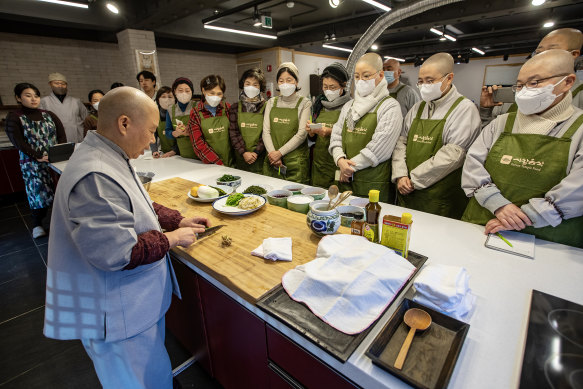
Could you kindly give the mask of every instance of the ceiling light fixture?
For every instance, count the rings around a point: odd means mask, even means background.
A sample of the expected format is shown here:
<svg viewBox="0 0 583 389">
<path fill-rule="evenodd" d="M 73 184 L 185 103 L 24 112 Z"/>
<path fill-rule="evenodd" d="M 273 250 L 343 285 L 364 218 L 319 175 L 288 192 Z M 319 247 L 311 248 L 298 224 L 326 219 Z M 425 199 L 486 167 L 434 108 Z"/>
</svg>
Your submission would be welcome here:
<svg viewBox="0 0 583 389">
<path fill-rule="evenodd" d="M 442 36 L 443 34 L 443 32 L 438 30 L 437 29 L 432 27 L 431 29 L 430 27 L 430 32 L 434 33 L 434 34 Z"/>
<path fill-rule="evenodd" d="M 405 62 L 405 59 L 401 58 L 388 56 L 384 56 L 384 58 L 388 60 L 390 59 L 394 59 L 398 61 L 399 62 Z"/>
<path fill-rule="evenodd" d="M 444 36 L 440 37 L 439 41 L 440 40 L 441 41 L 446 41 L 447 40 Z"/>
<path fill-rule="evenodd" d="M 234 33 L 238 34 L 247 35 L 263 38 L 273 39 L 277 39 L 277 36 L 271 35 L 252 32 L 247 31 L 228 28 L 216 26 L 214 25 L 204 24 L 204 28 L 209 29 L 221 31 Z"/>
<path fill-rule="evenodd" d="M 287 8 L 293 8 L 295 5 L 294 1 L 287 1 L 286 4 Z"/>
<path fill-rule="evenodd" d="M 442 35 L 447 39 L 451 41 L 454 41 L 454 43 L 457 39 L 454 37 L 450 35 L 446 34 Z"/>
<path fill-rule="evenodd" d="M 545 0 L 532 0 L 532 5 L 537 6 L 539 6 L 545 3 Z"/>
<path fill-rule="evenodd" d="M 350 52 L 350 53 L 354 50 L 340 47 L 338 47 L 326 44 L 324 44 L 321 46 L 325 48 L 332 49 L 341 51 Z"/>
<path fill-rule="evenodd" d="M 119 14 L 119 9 L 115 4 L 111 2 L 107 2 L 106 4 L 106 8 L 111 12 L 115 14 Z"/>
<path fill-rule="evenodd" d="M 373 0 L 361 0 L 380 9 L 386 12 L 392 11 L 391 10 L 391 8 L 377 1 Z"/>
<path fill-rule="evenodd" d="M 336 8 L 340 5 L 341 1 L 339 0 L 329 0 L 329 4 L 332 8 Z"/>
<path fill-rule="evenodd" d="M 329 33 L 325 33 L 324 38 L 325 41 L 328 41 L 330 38 L 328 34 Z"/>
<path fill-rule="evenodd" d="M 71 1 L 57 0 L 38 0 L 41 1 L 56 4 L 70 6 L 74 7 L 83 8 L 87 9 L 89 7 L 88 4 L 79 3 Z"/>
<path fill-rule="evenodd" d="M 377 44 L 373 44 L 372 46 L 371 44 L 371 50 L 378 50 L 378 46 Z"/>
<path fill-rule="evenodd" d="M 262 25 L 262 24 L 259 12 L 257 6 L 254 7 L 253 18 L 253 25 L 254 27 L 258 27 Z"/>
<path fill-rule="evenodd" d="M 332 33 L 330 36 L 330 40 L 335 41 L 337 39 L 335 33 Z"/>
<path fill-rule="evenodd" d="M 485 52 L 475 47 L 472 47 L 472 51 L 473 51 L 481 55 L 485 55 Z"/>
<path fill-rule="evenodd" d="M 544 29 L 545 28 L 548 28 L 553 27 L 555 23 L 552 21 L 548 21 L 543 24 Z"/>
</svg>

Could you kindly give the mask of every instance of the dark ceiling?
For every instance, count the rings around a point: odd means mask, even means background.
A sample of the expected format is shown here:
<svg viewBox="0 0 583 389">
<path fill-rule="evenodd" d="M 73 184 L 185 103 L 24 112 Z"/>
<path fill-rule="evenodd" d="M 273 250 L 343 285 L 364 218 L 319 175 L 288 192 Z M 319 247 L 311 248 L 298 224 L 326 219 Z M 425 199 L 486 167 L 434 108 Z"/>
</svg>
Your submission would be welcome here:
<svg viewBox="0 0 583 389">
<path fill-rule="evenodd" d="M 114 15 L 105 9 L 106 0 L 71 0 L 89 5 L 88 10 L 47 3 L 36 0 L 0 0 L 0 31 L 116 43 L 116 33 L 126 28 L 154 30 L 158 47 L 236 53 L 276 46 L 286 47 L 309 52 L 347 57 L 348 53 L 322 47 L 323 43 L 346 48 L 353 47 L 361 35 L 383 11 L 360 0 L 343 0 L 338 8 L 331 8 L 327 0 L 303 0 L 299 1 L 279 0 L 114 0 L 120 9 L 120 15 Z M 541 37 L 553 28 L 570 27 L 583 29 L 583 2 L 570 0 L 551 0 L 538 7 L 531 4 L 531 0 L 466 0 L 401 21 L 387 29 L 377 40 L 379 54 L 403 58 L 410 62 L 439 51 L 479 57 L 471 48 L 476 47 L 486 52 L 487 56 L 532 52 Z M 278 39 L 264 39 L 203 28 L 203 20 L 217 26 L 276 35 Z M 273 20 L 273 30 L 253 26 L 254 6 L 260 14 L 269 14 Z M 428 31 L 432 26 L 443 30 L 444 26 L 447 34 L 457 37 L 456 41 L 440 41 L 438 36 Z M 377 0 L 395 9 L 408 6 L 417 0 Z M 551 28 L 543 28 L 543 23 L 550 20 L 556 24 Z M 333 33 L 337 39 L 326 41 Z"/>
</svg>

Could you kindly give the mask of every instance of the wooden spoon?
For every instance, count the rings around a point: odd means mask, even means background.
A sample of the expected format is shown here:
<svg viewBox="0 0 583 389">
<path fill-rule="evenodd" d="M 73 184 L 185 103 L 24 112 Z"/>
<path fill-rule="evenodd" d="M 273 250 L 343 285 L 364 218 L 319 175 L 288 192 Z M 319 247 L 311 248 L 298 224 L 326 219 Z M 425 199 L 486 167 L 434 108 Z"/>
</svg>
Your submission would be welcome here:
<svg viewBox="0 0 583 389">
<path fill-rule="evenodd" d="M 338 186 L 334 185 L 331 185 L 328 191 L 329 202 L 327 210 L 330 210 L 332 201 L 336 198 L 339 192 L 339 190 Z"/>
<path fill-rule="evenodd" d="M 339 198 L 332 207 L 329 208 L 329 210 L 336 208 L 338 206 L 345 200 L 352 195 L 352 191 L 344 191 L 339 197 Z"/>
<path fill-rule="evenodd" d="M 398 369 L 402 369 L 405 360 L 415 333 L 418 330 L 424 331 L 431 325 L 432 321 L 431 316 L 426 312 L 420 309 L 412 308 L 405 312 L 404 321 L 410 328 L 410 330 L 402 346 L 395 362 L 394 367 Z"/>
</svg>

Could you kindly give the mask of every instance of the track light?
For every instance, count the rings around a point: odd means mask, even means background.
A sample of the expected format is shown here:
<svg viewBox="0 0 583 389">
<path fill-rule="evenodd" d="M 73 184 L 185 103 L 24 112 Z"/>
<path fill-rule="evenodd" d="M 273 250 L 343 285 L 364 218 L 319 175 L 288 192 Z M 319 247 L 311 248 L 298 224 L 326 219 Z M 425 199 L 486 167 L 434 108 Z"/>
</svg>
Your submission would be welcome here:
<svg viewBox="0 0 583 389">
<path fill-rule="evenodd" d="M 253 18 L 253 25 L 254 27 L 258 27 L 262 25 L 262 24 L 259 12 L 257 6 L 254 7 Z"/>
<path fill-rule="evenodd" d="M 376 50 L 374 51 L 378 50 L 378 46 L 377 44 L 373 44 L 372 46 L 371 44 L 371 50 Z"/>
<path fill-rule="evenodd" d="M 342 1 L 340 0 L 329 0 L 329 4 L 332 8 L 336 8 L 340 5 Z"/>
<path fill-rule="evenodd" d="M 334 41 L 336 40 L 336 36 L 335 33 L 332 33 L 330 36 L 330 40 Z"/>
<path fill-rule="evenodd" d="M 555 23 L 552 21 L 548 21 L 543 24 L 544 29 L 545 28 L 548 28 L 553 27 Z"/>
<path fill-rule="evenodd" d="M 88 9 L 88 4 L 85 4 L 71 1 L 57 0 L 38 0 L 41 1 L 56 4 L 70 6 L 75 7 Z"/>
<path fill-rule="evenodd" d="M 106 8 L 111 12 L 115 14 L 119 14 L 119 9 L 116 4 L 111 2 L 107 2 L 106 4 Z"/>
<path fill-rule="evenodd" d="M 545 3 L 545 0 L 532 0 L 532 5 L 537 6 L 539 6 Z"/>
</svg>

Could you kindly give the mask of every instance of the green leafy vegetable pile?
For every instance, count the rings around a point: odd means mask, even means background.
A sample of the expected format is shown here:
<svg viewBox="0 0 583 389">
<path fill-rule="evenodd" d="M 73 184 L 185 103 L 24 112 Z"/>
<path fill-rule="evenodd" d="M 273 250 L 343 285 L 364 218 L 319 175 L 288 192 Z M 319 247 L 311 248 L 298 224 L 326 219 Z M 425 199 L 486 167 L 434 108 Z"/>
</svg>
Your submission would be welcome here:
<svg viewBox="0 0 583 389">
<path fill-rule="evenodd" d="M 239 193 L 236 193 L 229 195 L 228 199 L 227 197 L 226 205 L 229 206 L 237 206 L 241 200 L 242 199 L 245 197 L 244 194 Z"/>
<path fill-rule="evenodd" d="M 253 186 L 250 186 L 242 192 L 245 193 L 258 195 L 262 195 L 266 193 L 266 191 L 265 189 L 261 187 L 256 185 L 251 185 Z"/>
<path fill-rule="evenodd" d="M 226 174 L 222 176 L 216 181 L 224 182 L 228 182 L 235 181 L 238 179 L 236 176 Z"/>
</svg>

